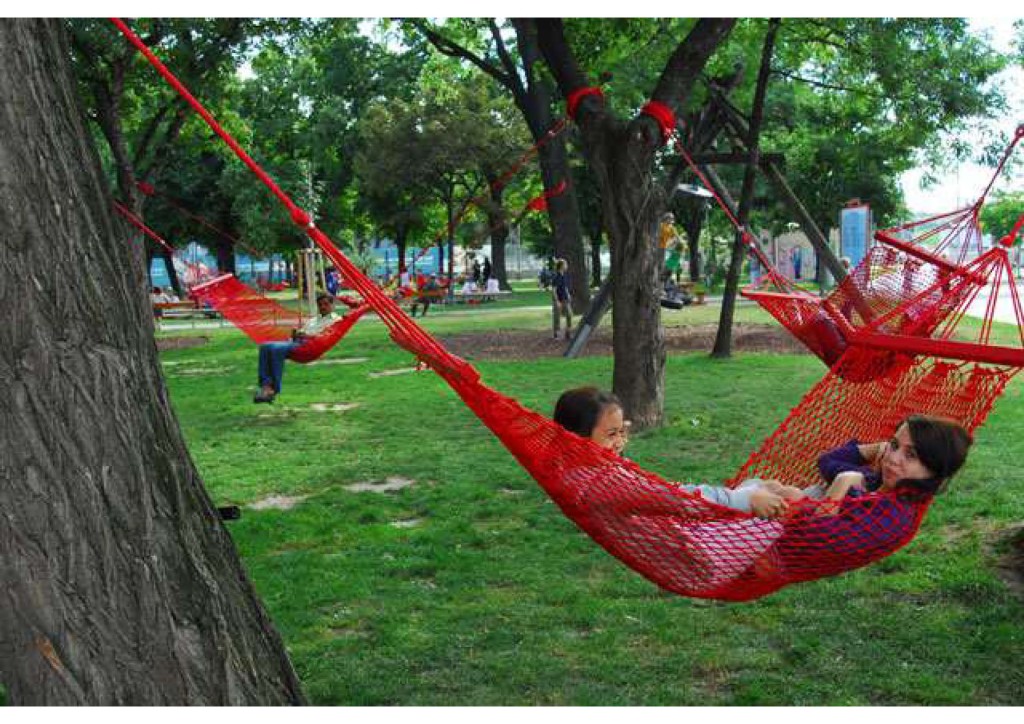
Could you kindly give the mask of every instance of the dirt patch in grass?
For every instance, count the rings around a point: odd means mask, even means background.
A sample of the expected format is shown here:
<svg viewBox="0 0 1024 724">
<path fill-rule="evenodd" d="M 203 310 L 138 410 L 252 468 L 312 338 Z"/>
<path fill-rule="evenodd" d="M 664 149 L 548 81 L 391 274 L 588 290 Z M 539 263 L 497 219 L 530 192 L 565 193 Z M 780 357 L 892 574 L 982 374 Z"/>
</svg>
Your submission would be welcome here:
<svg viewBox="0 0 1024 724">
<path fill-rule="evenodd" d="M 998 555 L 995 567 L 997 574 L 1004 582 L 1012 593 L 1020 600 L 1024 601 L 1024 522 L 1011 527 L 999 535 L 993 546 Z"/>
<path fill-rule="evenodd" d="M 299 503 L 306 499 L 309 496 L 281 496 L 273 495 L 252 503 L 246 507 L 255 510 L 275 509 L 280 510 L 289 510 Z"/>
<path fill-rule="evenodd" d="M 185 349 L 204 345 L 210 342 L 210 337 L 202 335 L 200 336 L 187 336 L 160 338 L 156 339 L 158 351 L 164 351 L 178 349 Z"/>
<path fill-rule="evenodd" d="M 380 378 L 410 373 L 418 371 L 416 367 L 407 367 L 403 368 L 393 369 L 369 373 L 369 378 Z"/>
<path fill-rule="evenodd" d="M 523 360 L 562 356 L 567 344 L 564 340 L 554 340 L 547 333 L 525 330 L 492 330 L 483 332 L 441 336 L 441 342 L 446 348 L 458 356 L 470 359 L 495 360 Z M 761 324 L 735 324 L 733 331 L 732 345 L 735 352 L 761 352 L 795 354 L 808 353 L 806 348 L 781 327 Z M 711 352 L 717 330 L 716 324 L 690 326 L 665 328 L 666 349 L 670 352 L 685 351 Z M 612 335 L 610 326 L 606 325 L 598 329 L 591 337 L 582 354 L 586 356 L 612 355 Z"/>
<path fill-rule="evenodd" d="M 315 411 L 326 412 L 343 412 L 360 407 L 359 403 L 311 403 L 310 408 Z"/>
<path fill-rule="evenodd" d="M 344 486 L 346 490 L 354 492 L 373 492 L 382 493 L 396 491 L 413 485 L 416 481 L 398 476 L 390 476 L 382 480 L 373 480 L 360 482 Z"/>
</svg>

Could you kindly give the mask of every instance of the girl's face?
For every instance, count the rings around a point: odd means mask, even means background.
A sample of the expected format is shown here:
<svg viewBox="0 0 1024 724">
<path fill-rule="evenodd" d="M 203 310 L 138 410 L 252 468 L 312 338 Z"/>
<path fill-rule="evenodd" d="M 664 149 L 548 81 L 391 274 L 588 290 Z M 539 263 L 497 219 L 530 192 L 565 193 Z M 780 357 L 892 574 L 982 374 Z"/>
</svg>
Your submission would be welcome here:
<svg viewBox="0 0 1024 724">
<path fill-rule="evenodd" d="M 610 449 L 617 454 L 621 454 L 628 439 L 629 423 L 624 420 L 622 408 L 617 405 L 607 405 L 602 410 L 590 435 L 590 439 L 605 448 Z"/>
<path fill-rule="evenodd" d="M 897 430 L 893 438 L 887 446 L 881 459 L 880 466 L 883 490 L 890 489 L 901 479 L 924 480 L 934 477 L 933 472 L 922 463 L 918 457 L 907 425 L 903 423 Z"/>
</svg>

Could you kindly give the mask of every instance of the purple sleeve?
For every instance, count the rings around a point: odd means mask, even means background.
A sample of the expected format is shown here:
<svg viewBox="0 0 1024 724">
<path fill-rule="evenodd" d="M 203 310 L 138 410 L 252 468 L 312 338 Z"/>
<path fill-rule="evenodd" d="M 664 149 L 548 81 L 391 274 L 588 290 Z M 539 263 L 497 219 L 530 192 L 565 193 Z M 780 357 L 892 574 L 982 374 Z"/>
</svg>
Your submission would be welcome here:
<svg viewBox="0 0 1024 724">
<path fill-rule="evenodd" d="M 872 470 L 860 453 L 857 440 L 853 439 L 842 446 L 833 449 L 821 455 L 818 460 L 819 471 L 826 482 L 831 483 L 837 475 L 843 472 L 855 471 L 867 474 Z"/>
</svg>

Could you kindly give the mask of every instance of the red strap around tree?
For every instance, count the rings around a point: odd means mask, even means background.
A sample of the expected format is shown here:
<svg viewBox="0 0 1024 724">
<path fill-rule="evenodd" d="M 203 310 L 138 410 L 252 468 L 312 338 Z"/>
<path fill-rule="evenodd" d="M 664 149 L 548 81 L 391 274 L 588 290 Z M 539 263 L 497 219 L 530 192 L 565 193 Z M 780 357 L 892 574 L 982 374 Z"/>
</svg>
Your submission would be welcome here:
<svg viewBox="0 0 1024 724">
<path fill-rule="evenodd" d="M 642 114 L 647 115 L 654 119 L 659 125 L 662 133 L 662 143 L 666 143 L 674 131 L 676 126 L 676 119 L 673 110 L 665 104 L 655 100 L 652 100 L 645 104 L 641 110 Z"/>
<path fill-rule="evenodd" d="M 587 96 L 594 96 L 603 100 L 603 92 L 601 88 L 595 86 L 593 87 L 584 87 L 578 88 L 569 93 L 566 100 L 566 111 L 568 116 L 575 120 L 576 115 L 580 102 Z"/>
</svg>

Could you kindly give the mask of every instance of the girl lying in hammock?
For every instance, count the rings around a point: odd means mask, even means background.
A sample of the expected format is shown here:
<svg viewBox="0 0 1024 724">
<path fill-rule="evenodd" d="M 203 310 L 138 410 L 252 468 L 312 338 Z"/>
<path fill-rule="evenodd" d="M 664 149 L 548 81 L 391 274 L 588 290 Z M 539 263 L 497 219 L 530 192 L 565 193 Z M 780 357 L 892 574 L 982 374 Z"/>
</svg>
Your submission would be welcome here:
<svg viewBox="0 0 1024 724">
<path fill-rule="evenodd" d="M 583 387 L 569 390 L 562 394 L 556 403 L 553 419 L 564 428 L 582 437 L 589 438 L 600 446 L 621 455 L 628 440 L 629 423 L 625 421 L 621 404 L 614 394 L 602 391 L 595 387 Z M 774 518 L 786 513 L 787 500 L 803 497 L 803 492 L 794 487 L 784 485 L 776 481 L 767 481 L 752 479 L 733 489 L 720 486 L 702 485 L 680 485 L 687 491 L 700 493 L 705 499 L 720 505 L 751 513 L 762 518 Z"/>
<path fill-rule="evenodd" d="M 712 502 L 753 513 L 757 518 L 699 521 L 678 499 L 639 498 L 626 492 L 614 509 L 644 532 L 645 539 L 659 538 L 659 546 L 679 559 L 680 576 L 689 594 L 710 595 L 742 578 L 773 591 L 774 582 L 812 579 L 862 566 L 891 552 L 912 539 L 934 493 L 963 465 L 971 442 L 969 434 L 953 421 L 913 414 L 898 425 L 891 441 L 864 445 L 853 441 L 822 454 L 819 464 L 825 483 L 802 490 L 773 481 L 750 480 L 733 489 L 710 486 L 682 486 Z M 590 387 L 567 391 L 557 403 L 554 418 L 563 427 L 619 454 L 623 451 L 629 430 L 616 397 Z"/>
</svg>

